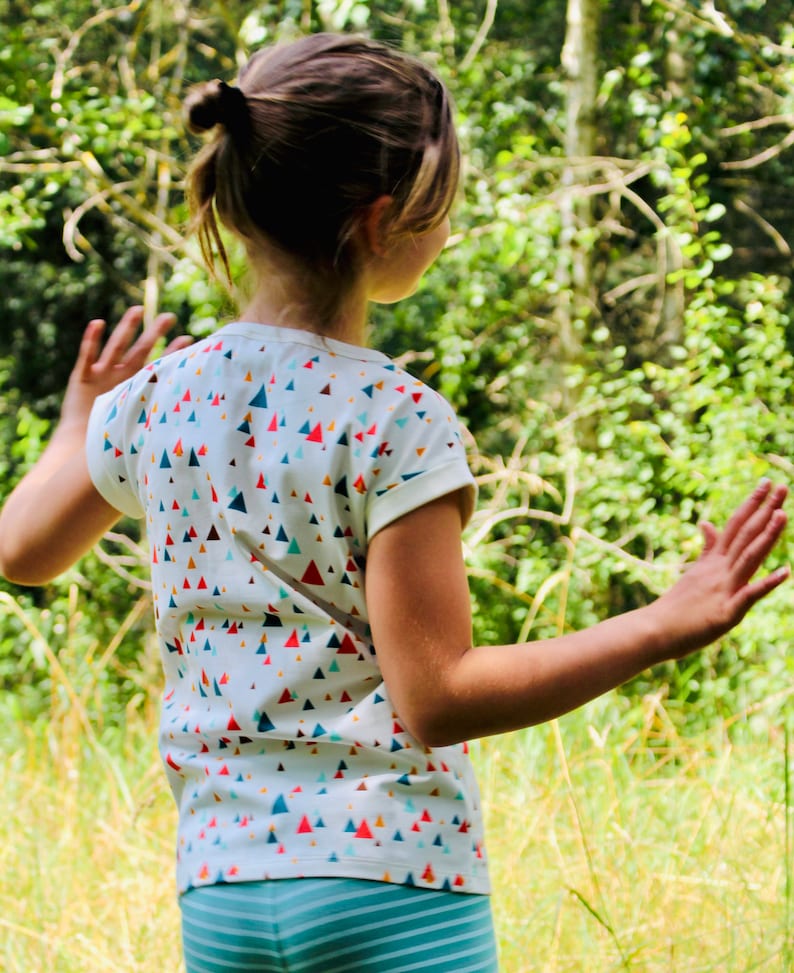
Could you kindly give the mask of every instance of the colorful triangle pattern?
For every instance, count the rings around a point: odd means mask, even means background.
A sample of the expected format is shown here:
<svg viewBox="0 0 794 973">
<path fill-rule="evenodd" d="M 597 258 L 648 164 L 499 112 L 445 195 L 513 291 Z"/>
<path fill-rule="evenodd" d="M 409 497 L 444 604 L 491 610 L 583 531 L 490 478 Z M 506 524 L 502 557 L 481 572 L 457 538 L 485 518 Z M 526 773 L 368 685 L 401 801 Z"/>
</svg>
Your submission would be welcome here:
<svg viewBox="0 0 794 973">
<path fill-rule="evenodd" d="M 307 875 L 339 875 L 474 892 L 488 891 L 478 794 L 465 746 L 428 751 L 408 734 L 390 704 L 368 628 L 364 580 L 369 530 L 444 492 L 473 488 L 456 417 L 441 397 L 378 353 L 304 333 L 237 322 L 189 348 L 154 363 L 98 402 L 88 431 L 89 464 L 98 488 L 120 510 L 144 515 L 151 550 L 152 594 L 165 674 L 161 731 L 163 761 L 179 808 L 178 875 L 180 889 L 216 882 Z"/>
</svg>

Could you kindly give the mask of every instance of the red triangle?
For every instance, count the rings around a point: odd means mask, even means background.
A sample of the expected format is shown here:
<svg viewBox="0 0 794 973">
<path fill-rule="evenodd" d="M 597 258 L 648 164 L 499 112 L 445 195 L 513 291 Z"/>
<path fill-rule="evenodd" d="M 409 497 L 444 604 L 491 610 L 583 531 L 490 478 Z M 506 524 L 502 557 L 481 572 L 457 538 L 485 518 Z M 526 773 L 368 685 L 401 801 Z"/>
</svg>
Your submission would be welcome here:
<svg viewBox="0 0 794 973">
<path fill-rule="evenodd" d="M 364 819 L 359 826 L 355 834 L 355 838 L 373 838 L 373 835 L 367 823 L 366 819 Z"/>
<path fill-rule="evenodd" d="M 314 585 L 324 585 L 324 582 L 315 562 L 312 560 L 309 564 L 301 579 L 302 583 Z"/>
</svg>

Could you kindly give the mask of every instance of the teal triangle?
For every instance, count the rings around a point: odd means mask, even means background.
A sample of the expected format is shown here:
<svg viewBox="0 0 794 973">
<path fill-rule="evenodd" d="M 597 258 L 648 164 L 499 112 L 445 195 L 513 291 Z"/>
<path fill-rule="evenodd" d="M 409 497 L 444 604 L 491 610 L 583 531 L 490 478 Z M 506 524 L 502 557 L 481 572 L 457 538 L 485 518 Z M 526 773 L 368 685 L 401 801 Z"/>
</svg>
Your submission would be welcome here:
<svg viewBox="0 0 794 973">
<path fill-rule="evenodd" d="M 252 400 L 250 400 L 249 405 L 259 408 L 267 408 L 267 397 L 264 385 L 262 385 Z"/>
<path fill-rule="evenodd" d="M 246 514 L 247 510 L 245 503 L 243 493 L 239 492 L 228 506 L 230 508 Z"/>
</svg>

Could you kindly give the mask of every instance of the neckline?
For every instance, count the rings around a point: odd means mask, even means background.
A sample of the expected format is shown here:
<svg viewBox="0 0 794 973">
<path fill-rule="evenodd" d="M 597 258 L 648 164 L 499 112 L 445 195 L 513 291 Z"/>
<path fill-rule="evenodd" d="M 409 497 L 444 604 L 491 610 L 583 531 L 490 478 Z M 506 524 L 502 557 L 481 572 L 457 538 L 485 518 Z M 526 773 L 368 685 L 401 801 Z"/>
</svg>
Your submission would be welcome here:
<svg viewBox="0 0 794 973">
<path fill-rule="evenodd" d="M 287 344 L 298 344 L 349 358 L 371 361 L 383 361 L 389 359 L 384 353 L 372 348 L 347 342 L 311 331 L 294 328 L 242 320 L 236 320 L 221 327 L 214 335 L 234 334 L 255 340 L 262 340 Z"/>
</svg>

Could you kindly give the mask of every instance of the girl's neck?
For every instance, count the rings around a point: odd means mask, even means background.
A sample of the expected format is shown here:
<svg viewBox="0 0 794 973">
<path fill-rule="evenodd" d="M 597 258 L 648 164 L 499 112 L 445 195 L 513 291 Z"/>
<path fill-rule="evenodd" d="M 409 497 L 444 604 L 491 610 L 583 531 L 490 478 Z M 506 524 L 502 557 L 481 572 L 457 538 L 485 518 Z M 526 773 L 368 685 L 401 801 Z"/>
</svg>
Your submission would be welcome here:
<svg viewBox="0 0 794 973">
<path fill-rule="evenodd" d="M 246 321 L 308 331 L 353 344 L 367 346 L 367 301 L 365 288 L 358 288 L 346 298 L 343 304 L 328 321 L 323 321 L 305 298 L 305 291 L 284 275 L 272 274 L 259 276 L 260 284 L 243 305 L 240 318 Z"/>
</svg>

